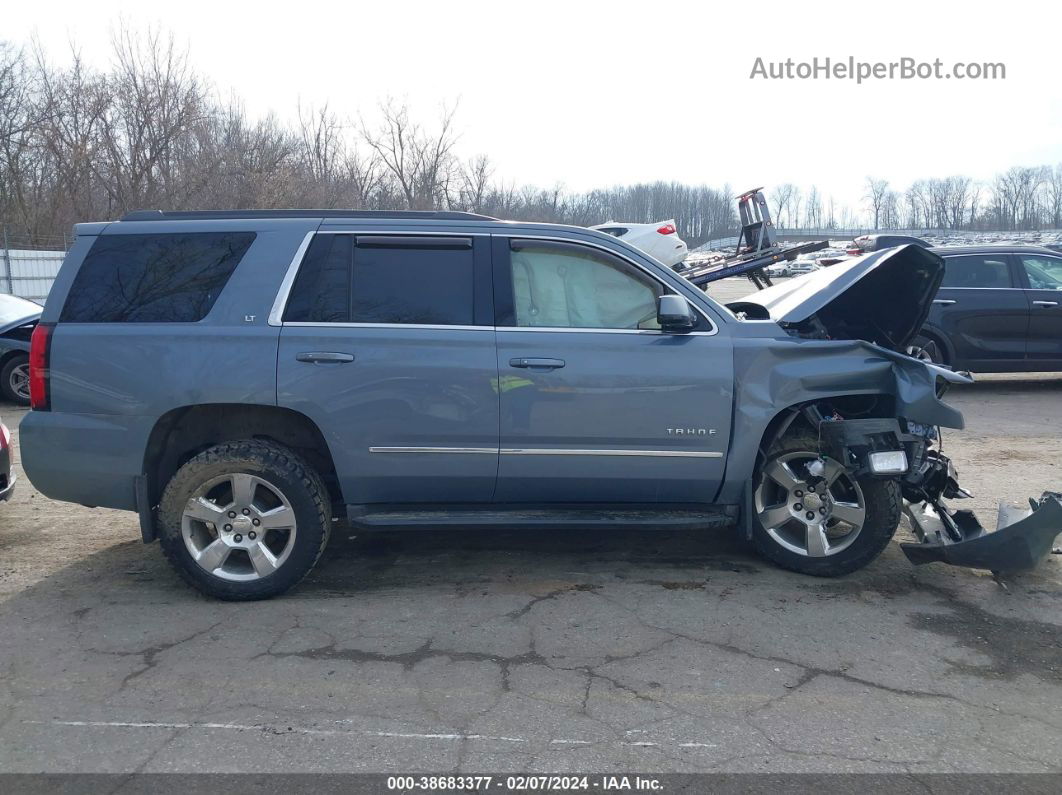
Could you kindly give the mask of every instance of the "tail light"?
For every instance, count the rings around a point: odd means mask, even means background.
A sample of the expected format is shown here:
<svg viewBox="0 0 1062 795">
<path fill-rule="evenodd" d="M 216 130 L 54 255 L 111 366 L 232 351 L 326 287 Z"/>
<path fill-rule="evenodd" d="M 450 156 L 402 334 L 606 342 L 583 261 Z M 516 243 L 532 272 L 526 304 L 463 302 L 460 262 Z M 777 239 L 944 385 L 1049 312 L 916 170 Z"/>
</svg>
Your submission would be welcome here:
<svg viewBox="0 0 1062 795">
<path fill-rule="evenodd" d="M 852 249 L 847 249 L 846 253 L 850 256 L 860 256 L 865 252 L 860 248 L 850 248 Z"/>
<path fill-rule="evenodd" d="M 10 433 L 6 426 L 0 421 L 0 451 L 7 449 L 10 445 Z"/>
<path fill-rule="evenodd" d="M 45 411 L 50 410 L 50 351 L 52 338 L 53 326 L 39 323 L 31 334 L 30 367 L 30 402 L 32 410 Z"/>
<path fill-rule="evenodd" d="M 674 223 L 666 223 L 661 226 L 656 230 L 659 234 L 663 235 L 676 234 L 676 229 Z"/>
</svg>

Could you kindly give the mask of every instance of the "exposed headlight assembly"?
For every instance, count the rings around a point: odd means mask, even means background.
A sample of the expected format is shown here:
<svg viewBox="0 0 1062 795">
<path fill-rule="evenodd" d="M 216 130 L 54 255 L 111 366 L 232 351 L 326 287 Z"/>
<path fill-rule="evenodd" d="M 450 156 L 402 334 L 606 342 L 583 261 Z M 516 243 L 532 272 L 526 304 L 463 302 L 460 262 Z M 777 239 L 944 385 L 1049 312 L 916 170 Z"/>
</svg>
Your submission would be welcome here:
<svg viewBox="0 0 1062 795">
<path fill-rule="evenodd" d="M 908 463 L 906 454 L 903 450 L 895 451 L 872 452 L 868 456 L 868 466 L 871 472 L 878 474 L 901 474 L 907 471 Z"/>
</svg>

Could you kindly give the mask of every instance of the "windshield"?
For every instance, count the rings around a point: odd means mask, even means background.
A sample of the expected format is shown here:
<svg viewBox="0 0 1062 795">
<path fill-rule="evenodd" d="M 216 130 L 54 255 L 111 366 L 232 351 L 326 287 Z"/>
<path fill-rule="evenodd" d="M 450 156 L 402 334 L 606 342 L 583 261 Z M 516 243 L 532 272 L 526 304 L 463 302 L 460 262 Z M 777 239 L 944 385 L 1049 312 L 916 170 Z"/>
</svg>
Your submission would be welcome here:
<svg viewBox="0 0 1062 795">
<path fill-rule="evenodd" d="M 9 295 L 0 295 L 0 327 L 24 319 L 29 319 L 41 312 L 41 306 L 25 299 Z"/>
</svg>

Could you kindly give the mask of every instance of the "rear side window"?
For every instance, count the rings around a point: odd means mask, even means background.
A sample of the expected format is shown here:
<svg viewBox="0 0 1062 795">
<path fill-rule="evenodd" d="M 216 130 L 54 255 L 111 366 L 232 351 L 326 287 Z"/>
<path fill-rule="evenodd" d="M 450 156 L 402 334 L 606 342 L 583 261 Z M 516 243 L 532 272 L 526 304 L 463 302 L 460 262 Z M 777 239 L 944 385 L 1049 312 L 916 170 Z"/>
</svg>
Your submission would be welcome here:
<svg viewBox="0 0 1062 795">
<path fill-rule="evenodd" d="M 291 322 L 348 322 L 385 324 L 474 325 L 474 265 L 471 238 L 443 237 L 365 236 L 321 234 L 314 239 L 301 266 L 285 311 L 284 320 Z"/>
<path fill-rule="evenodd" d="M 1007 288 L 1013 286 L 1007 259 L 1004 255 L 964 255 L 945 257 L 945 274 L 941 287 L 974 288 Z"/>
<path fill-rule="evenodd" d="M 207 315 L 238 264 L 255 238 L 255 234 L 247 232 L 105 235 L 97 238 L 76 275 L 60 317 L 63 322 L 109 323 L 118 322 L 197 322 Z"/>
</svg>

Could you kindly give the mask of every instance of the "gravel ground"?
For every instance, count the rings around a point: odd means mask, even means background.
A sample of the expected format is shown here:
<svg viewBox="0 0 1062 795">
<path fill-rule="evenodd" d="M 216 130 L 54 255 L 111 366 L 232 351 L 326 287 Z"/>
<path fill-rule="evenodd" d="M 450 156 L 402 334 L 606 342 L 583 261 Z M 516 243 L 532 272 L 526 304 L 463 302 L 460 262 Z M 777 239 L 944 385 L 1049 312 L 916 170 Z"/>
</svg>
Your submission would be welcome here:
<svg viewBox="0 0 1062 795">
<path fill-rule="evenodd" d="M 154 547 L 140 545 L 135 515 L 50 502 L 22 478 L 13 502 L 0 505 L 0 771 L 585 771 L 997 771 L 1062 771 L 1062 557 L 1052 556 L 1039 570 L 998 584 L 986 574 L 939 566 L 911 568 L 894 543 L 869 569 L 839 580 L 816 580 L 778 570 L 750 555 L 731 534 L 427 532 L 361 537 L 338 531 L 315 573 L 288 597 L 260 604 L 226 604 L 203 599 L 178 582 Z M 950 396 L 967 413 L 968 431 L 944 439 L 983 517 L 992 517 L 998 498 L 1020 498 L 1062 485 L 1062 375 L 988 376 Z M 15 437 L 16 459 L 20 410 L 0 406 Z M 741 283 L 718 289 L 748 292 Z"/>
</svg>

